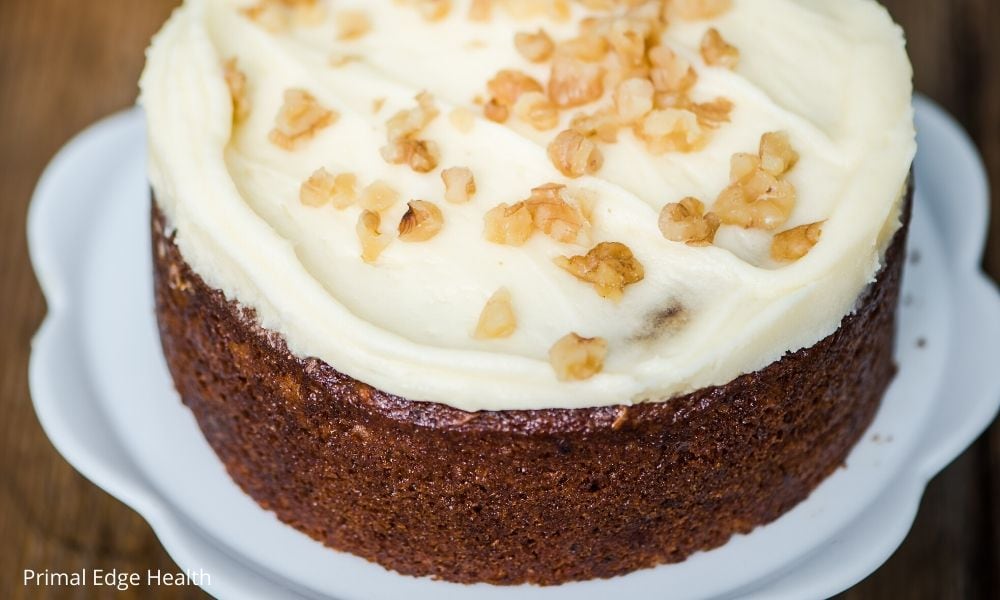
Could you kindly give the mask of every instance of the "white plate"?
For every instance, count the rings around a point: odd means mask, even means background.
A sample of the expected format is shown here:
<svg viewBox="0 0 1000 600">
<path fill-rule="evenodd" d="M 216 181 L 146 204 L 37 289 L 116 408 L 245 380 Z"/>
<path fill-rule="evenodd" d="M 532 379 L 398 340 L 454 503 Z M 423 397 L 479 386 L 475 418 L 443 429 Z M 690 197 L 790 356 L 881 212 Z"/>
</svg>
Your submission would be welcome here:
<svg viewBox="0 0 1000 600">
<path fill-rule="evenodd" d="M 180 567 L 212 574 L 208 592 L 224 598 L 465 599 L 583 600 L 618 595 L 633 598 L 825 598 L 849 587 L 880 566 L 905 538 L 927 481 L 966 448 L 992 421 L 1000 404 L 1000 298 L 978 268 L 986 233 L 988 193 L 983 167 L 970 142 L 950 118 L 926 100 L 916 100 L 921 148 L 916 167 L 917 191 L 897 350 L 900 371 L 873 425 L 849 457 L 847 466 L 830 477 L 804 502 L 772 524 L 683 562 L 615 578 L 546 588 L 469 586 L 401 576 L 358 558 L 330 550 L 282 523 L 245 496 L 231 481 L 174 390 L 160 351 L 153 311 L 144 134 L 142 116 L 134 110 L 107 119 L 85 131 L 58 154 L 41 179 L 30 207 L 29 238 L 33 263 L 49 303 L 49 314 L 34 340 L 29 380 L 37 413 L 50 440 L 77 470 L 145 516 Z"/>
</svg>

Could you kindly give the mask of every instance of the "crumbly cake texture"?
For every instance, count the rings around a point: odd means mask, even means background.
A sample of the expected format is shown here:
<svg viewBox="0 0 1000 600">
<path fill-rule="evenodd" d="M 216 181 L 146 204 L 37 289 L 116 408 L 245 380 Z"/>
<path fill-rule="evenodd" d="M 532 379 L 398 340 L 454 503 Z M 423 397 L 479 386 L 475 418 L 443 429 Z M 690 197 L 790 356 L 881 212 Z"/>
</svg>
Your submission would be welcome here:
<svg viewBox="0 0 1000 600">
<path fill-rule="evenodd" d="M 642 568 L 681 561 L 693 553 L 718 547 L 733 536 L 774 520 L 808 496 L 820 482 L 838 468 L 871 421 L 895 372 L 892 354 L 906 227 L 896 233 L 878 277 L 834 334 L 755 373 L 666 402 L 594 408 L 470 413 L 440 404 L 412 401 L 388 394 L 342 374 L 324 362 L 292 355 L 281 336 L 258 325 L 254 314 L 207 285 L 186 263 L 157 207 L 152 218 L 156 309 L 165 357 L 181 396 L 234 480 L 263 507 L 288 524 L 335 549 L 358 555 L 400 573 L 463 582 L 554 584 L 620 575 Z"/>
</svg>

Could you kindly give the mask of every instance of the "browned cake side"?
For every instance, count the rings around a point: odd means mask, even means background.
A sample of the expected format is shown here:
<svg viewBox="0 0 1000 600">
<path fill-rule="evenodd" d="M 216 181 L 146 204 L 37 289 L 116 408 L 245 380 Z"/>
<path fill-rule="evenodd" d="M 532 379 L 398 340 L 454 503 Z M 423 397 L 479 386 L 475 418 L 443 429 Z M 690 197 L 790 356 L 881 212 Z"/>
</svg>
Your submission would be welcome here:
<svg viewBox="0 0 1000 600">
<path fill-rule="evenodd" d="M 754 374 L 663 403 L 608 408 L 468 413 L 445 406 L 395 397 L 344 375 L 321 361 L 291 356 L 281 336 L 258 327 L 252 312 L 228 301 L 193 273 L 164 229 L 163 216 L 154 208 L 153 235 L 157 313 L 164 352 L 178 390 L 234 480 L 261 505 L 286 522 L 331 547 L 355 554 L 399 572 L 462 582 L 551 584 L 611 576 L 684 559 L 695 551 L 711 549 L 776 518 L 807 497 L 817 484 L 839 467 L 871 421 L 895 370 L 892 355 L 897 299 L 904 256 L 905 233 L 897 234 L 879 278 L 835 334 Z"/>
</svg>

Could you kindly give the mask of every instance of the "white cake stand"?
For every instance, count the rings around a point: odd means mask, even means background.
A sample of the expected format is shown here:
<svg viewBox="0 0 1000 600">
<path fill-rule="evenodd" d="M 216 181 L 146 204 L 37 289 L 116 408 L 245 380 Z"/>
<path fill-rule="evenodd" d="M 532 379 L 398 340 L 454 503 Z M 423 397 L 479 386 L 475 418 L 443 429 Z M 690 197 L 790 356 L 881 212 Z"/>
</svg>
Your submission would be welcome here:
<svg viewBox="0 0 1000 600">
<path fill-rule="evenodd" d="M 29 380 L 36 411 L 52 443 L 77 470 L 144 516 L 181 568 L 210 573 L 207 591 L 220 598 L 452 599 L 585 600 L 612 596 L 632 598 L 824 598 L 850 587 L 880 566 L 900 544 L 912 523 L 926 483 L 970 444 L 992 421 L 1000 405 L 1000 296 L 979 270 L 987 223 L 987 184 L 980 160 L 968 139 L 950 118 L 925 99 L 917 99 L 920 152 L 916 166 L 917 190 L 897 349 L 900 371 L 873 425 L 839 471 L 822 484 L 809 499 L 772 524 L 685 561 L 616 578 L 554 587 L 463 585 L 402 576 L 355 557 L 329 550 L 263 511 L 232 483 L 174 390 L 160 350 L 153 311 L 144 132 L 141 114 L 133 109 L 90 127 L 57 155 L 41 179 L 29 212 L 29 241 L 35 269 L 49 304 L 49 313 L 34 341 Z"/>
</svg>

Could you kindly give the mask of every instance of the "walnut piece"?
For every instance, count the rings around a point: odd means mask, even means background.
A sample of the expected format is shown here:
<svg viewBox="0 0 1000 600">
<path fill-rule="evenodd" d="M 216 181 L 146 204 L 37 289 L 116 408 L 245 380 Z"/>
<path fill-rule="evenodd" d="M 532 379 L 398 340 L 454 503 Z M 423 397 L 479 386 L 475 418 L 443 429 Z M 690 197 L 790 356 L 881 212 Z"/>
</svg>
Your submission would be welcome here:
<svg viewBox="0 0 1000 600">
<path fill-rule="evenodd" d="M 729 69 L 735 69 L 739 63 L 740 55 L 739 50 L 735 47 L 729 44 L 722 36 L 718 30 L 714 28 L 710 28 L 703 37 L 700 46 L 700 52 L 703 59 L 707 65 L 721 67 Z"/>
<path fill-rule="evenodd" d="M 606 37 L 592 32 L 586 32 L 577 37 L 562 41 L 557 45 L 556 52 L 559 56 L 591 63 L 602 61 L 608 54 L 610 47 Z"/>
<path fill-rule="evenodd" d="M 799 159 L 799 155 L 791 146 L 788 134 L 784 132 L 770 132 L 763 135 L 760 142 L 759 155 L 762 169 L 776 177 L 780 177 L 793 168 Z"/>
<path fill-rule="evenodd" d="M 712 244 L 721 222 L 718 216 L 710 212 L 706 214 L 704 205 L 699 199 L 688 197 L 679 202 L 665 205 L 660 214 L 659 221 L 659 228 L 666 239 L 677 242 L 682 242 L 692 246 L 707 246 Z"/>
<path fill-rule="evenodd" d="M 800 226 L 777 234 L 772 241 L 771 256 L 775 261 L 788 262 L 799 260 L 808 254 L 821 238 L 823 221 Z"/>
<path fill-rule="evenodd" d="M 441 177 L 445 187 L 445 198 L 447 202 L 459 204 L 468 202 L 476 192 L 476 185 L 473 173 L 469 168 L 463 167 L 452 167 L 442 171 Z"/>
<path fill-rule="evenodd" d="M 681 95 L 686 94 L 697 82 L 697 74 L 689 62 L 668 47 L 663 45 L 651 48 L 648 53 L 648 57 L 652 66 L 649 73 L 649 77 L 657 92 Z"/>
<path fill-rule="evenodd" d="M 251 103 L 248 96 L 247 83 L 247 78 L 244 72 L 238 69 L 237 60 L 235 56 L 224 63 L 224 77 L 232 98 L 233 122 L 238 123 L 244 121 L 249 115 L 251 108 Z"/>
<path fill-rule="evenodd" d="M 408 203 L 408 209 L 401 219 L 398 227 L 399 239 L 406 242 L 421 242 L 429 240 L 437 235 L 443 226 L 444 220 L 441 210 L 433 203 L 422 200 L 413 200 Z"/>
<path fill-rule="evenodd" d="M 730 122 L 730 116 L 734 106 L 732 102 L 724 98 L 717 98 L 711 102 L 699 103 L 688 102 L 683 104 L 684 108 L 694 113 L 702 127 L 708 129 L 716 129 L 723 123 Z"/>
<path fill-rule="evenodd" d="M 571 14 L 568 0 L 500 0 L 499 4 L 503 7 L 510 16 L 516 20 L 526 20 L 541 17 L 549 17 L 558 20 L 567 20 Z"/>
<path fill-rule="evenodd" d="M 355 40 L 361 38 L 371 30 L 372 24 L 370 17 L 365 11 L 357 10 L 346 10 L 337 14 L 336 18 L 337 34 L 337 38 L 344 41 Z"/>
<path fill-rule="evenodd" d="M 472 0 L 470 7 L 468 16 L 470 20 L 482 22 L 487 21 L 491 19 L 494 0 Z"/>
<path fill-rule="evenodd" d="M 322 23 L 324 16 L 323 6 L 316 0 L 260 0 L 256 3 L 240 10 L 245 16 L 272 33 L 283 32 L 293 25 L 318 25 Z"/>
<path fill-rule="evenodd" d="M 555 128 L 559 122 L 559 109 L 543 92 L 529 92 L 520 96 L 514 106 L 514 114 L 537 130 L 542 131 Z"/>
<path fill-rule="evenodd" d="M 791 183 L 781 178 L 797 163 L 798 155 L 791 147 L 787 134 L 774 132 L 762 135 L 759 154 L 739 153 L 732 156 L 730 172 L 731 184 L 723 190 L 713 207 L 713 212 L 717 214 L 724 224 L 773 231 L 783 226 L 790 217 L 797 201 L 797 192 Z"/>
<path fill-rule="evenodd" d="M 517 246 L 523 245 L 531 235 L 534 227 L 532 214 L 524 202 L 519 202 L 513 205 L 501 204 L 488 211 L 484 216 L 484 236 L 488 241 L 498 244 Z"/>
<path fill-rule="evenodd" d="M 339 114 L 334 111 L 322 107 L 314 96 L 305 90 L 294 88 L 287 90 L 284 94 L 284 103 L 276 118 L 276 123 L 269 135 L 271 142 L 286 150 L 293 150 L 306 140 L 310 139 L 320 130 L 332 124 L 339 118 Z"/>
<path fill-rule="evenodd" d="M 610 108 L 604 108 L 590 114 L 580 113 L 574 116 L 570 123 L 570 128 L 585 136 L 594 138 L 607 143 L 617 142 L 618 132 L 621 127 L 621 123 L 615 111 Z"/>
<path fill-rule="evenodd" d="M 626 245 L 618 242 L 603 242 L 594 247 L 586 255 L 569 257 L 556 257 L 555 264 L 570 273 L 582 281 L 592 284 L 597 292 L 602 297 L 617 301 L 623 297 L 625 288 L 644 279 L 644 268 Z"/>
<path fill-rule="evenodd" d="M 391 164 L 408 164 L 413 171 L 420 173 L 426 173 L 435 169 L 439 163 L 440 157 L 440 152 L 436 143 L 432 141 L 408 138 L 403 138 L 392 141 L 381 149 L 381 154 L 386 161 Z"/>
<path fill-rule="evenodd" d="M 552 39 L 543 29 L 539 29 L 536 33 L 520 32 L 515 35 L 514 41 L 517 51 L 526 59 L 531 62 L 539 63 L 544 61 L 551 57 L 555 49 L 555 45 Z"/>
<path fill-rule="evenodd" d="M 488 101 L 484 106 L 484 116 L 490 120 L 499 123 L 503 123 L 508 120 L 510 113 L 510 108 L 500 103 L 494 98 Z"/>
<path fill-rule="evenodd" d="M 604 93 L 604 81 L 605 69 L 602 65 L 587 63 L 567 56 L 559 56 L 553 62 L 547 91 L 549 96 L 556 105 L 562 108 L 580 106 L 600 99 Z"/>
<path fill-rule="evenodd" d="M 564 243 L 576 243 L 581 232 L 588 223 L 581 209 L 566 201 L 564 197 L 566 186 L 554 183 L 550 183 L 534 188 L 531 192 L 531 196 L 524 202 L 531 214 L 534 227 L 557 241 Z"/>
<path fill-rule="evenodd" d="M 548 146 L 548 155 L 554 166 L 565 176 L 575 178 L 588 174 L 596 173 L 603 165 L 603 155 L 595 143 L 590 139 L 574 129 L 567 129 L 560 133 Z"/>
<path fill-rule="evenodd" d="M 475 339 L 497 339 L 510 337 L 515 331 L 517 327 L 516 315 L 513 308 L 511 293 L 505 288 L 500 288 L 489 298 L 482 311 L 474 333 Z"/>
<path fill-rule="evenodd" d="M 557 377 L 561 381 L 580 381 L 589 379 L 601 372 L 603 369 L 608 347 L 606 340 L 599 338 L 584 338 L 575 333 L 570 333 L 555 343 L 549 351 L 550 362 L 554 369 Z"/>
<path fill-rule="evenodd" d="M 532 77 L 520 71 L 508 69 L 498 72 L 487 84 L 487 88 L 493 99 L 502 105 L 509 107 L 513 106 L 521 95 L 530 92 L 540 92 L 544 91 L 542 84 Z"/>
<path fill-rule="evenodd" d="M 324 168 L 320 168 L 313 173 L 300 187 L 300 200 L 303 205 L 315 207 L 321 206 L 329 202 L 333 194 L 335 183 L 335 177 Z"/>
<path fill-rule="evenodd" d="M 651 81 L 645 78 L 636 77 L 627 79 L 619 83 L 615 90 L 614 97 L 615 106 L 618 117 L 624 123 L 632 123 L 642 118 L 653 109 L 655 89 Z"/>
<path fill-rule="evenodd" d="M 721 15 L 731 9 L 732 4 L 732 0 L 667 0 L 666 8 L 669 15 L 677 17 L 684 20 L 702 20 L 711 19 Z"/>
<path fill-rule="evenodd" d="M 451 0 L 416 0 L 416 6 L 419 13 L 425 20 L 432 21 L 439 21 L 447 17 L 451 10 L 452 6 Z"/>
<path fill-rule="evenodd" d="M 381 180 L 377 180 L 369 185 L 362 191 L 360 199 L 360 204 L 364 209 L 375 212 L 380 212 L 390 207 L 396 203 L 400 196 L 399 192 L 389 184 Z"/>
<path fill-rule="evenodd" d="M 423 130 L 439 113 L 430 94 L 423 92 L 417 96 L 418 107 L 399 111 L 387 121 L 387 145 L 380 150 L 383 157 L 389 164 L 408 164 L 415 172 L 426 173 L 436 168 L 440 158 L 440 152 L 435 142 L 417 138 Z"/>
<path fill-rule="evenodd" d="M 362 249 L 361 258 L 367 263 L 371 264 L 375 262 L 391 240 L 389 235 L 380 231 L 381 225 L 381 218 L 378 213 L 365 209 L 360 215 L 356 226 L 356 230 Z"/>
<path fill-rule="evenodd" d="M 688 110 L 672 108 L 652 110 L 639 122 L 635 124 L 634 131 L 637 137 L 645 141 L 648 150 L 654 154 L 663 154 L 667 152 L 691 152 L 700 148 L 708 139 L 707 133 L 701 125 L 696 114 Z"/>
</svg>

